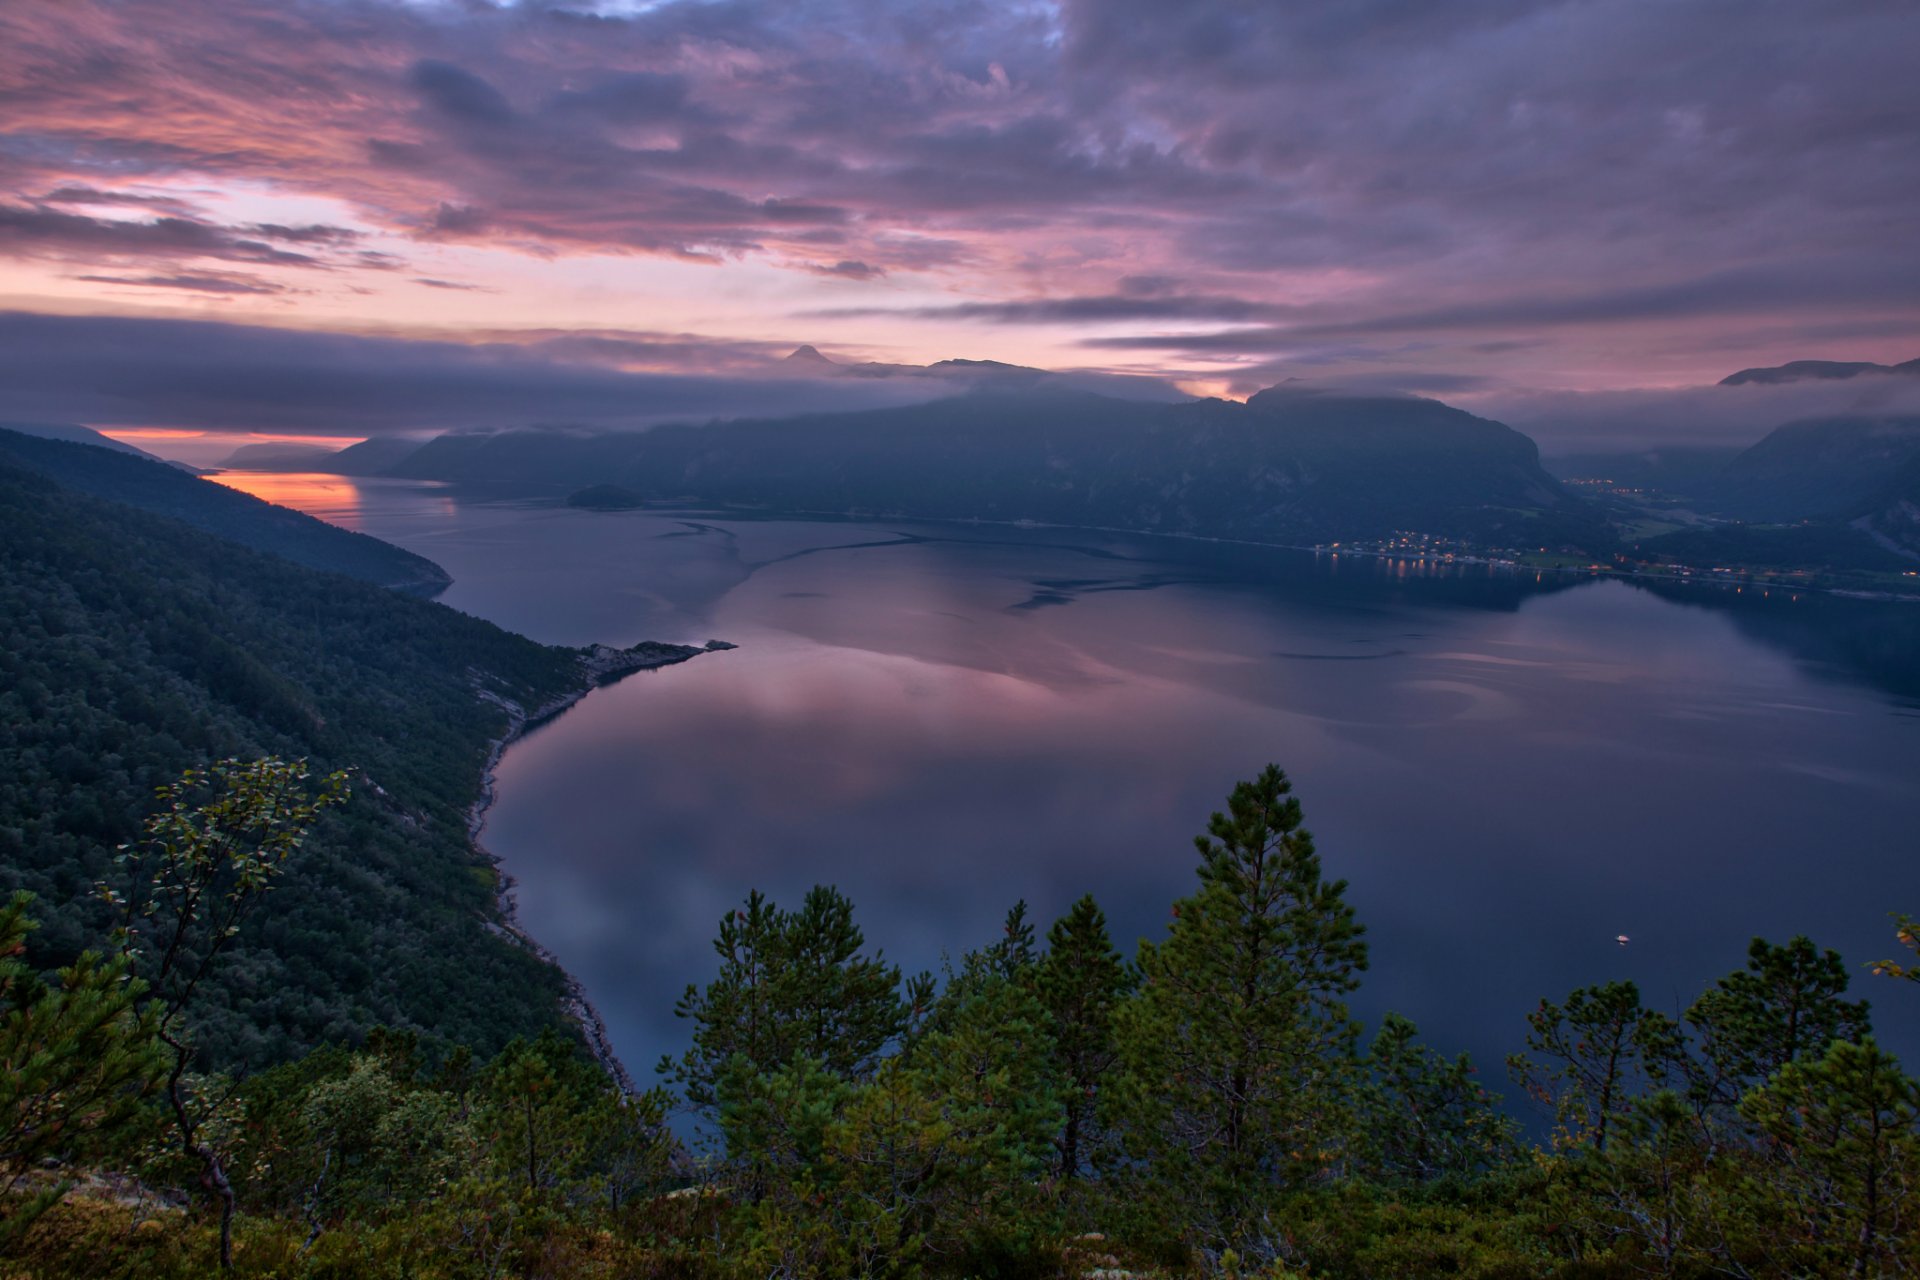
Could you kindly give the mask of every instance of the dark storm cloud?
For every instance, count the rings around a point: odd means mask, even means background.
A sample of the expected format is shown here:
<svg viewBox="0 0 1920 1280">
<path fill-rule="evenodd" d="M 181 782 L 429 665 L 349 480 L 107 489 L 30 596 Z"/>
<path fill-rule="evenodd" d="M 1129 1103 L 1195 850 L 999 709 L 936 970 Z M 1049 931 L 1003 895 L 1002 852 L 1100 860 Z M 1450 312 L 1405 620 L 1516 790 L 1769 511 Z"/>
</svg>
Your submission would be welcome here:
<svg viewBox="0 0 1920 1280">
<path fill-rule="evenodd" d="M 346 435 L 551 422 L 634 428 L 663 420 L 781 414 L 905 403 L 930 397 L 943 388 L 914 385 L 914 380 L 781 379 L 769 365 L 755 377 L 634 373 L 581 357 L 618 355 L 605 348 L 589 353 L 577 334 L 542 342 L 538 335 L 514 334 L 518 341 L 474 345 L 314 333 L 195 321 L 49 316 L 0 312 L 0 417 L 113 425 L 183 426 L 240 430 L 285 430 Z M 692 340 L 681 340 L 674 354 L 689 365 L 702 354 Z M 634 342 L 626 354 L 658 354 L 672 342 Z"/>
</svg>

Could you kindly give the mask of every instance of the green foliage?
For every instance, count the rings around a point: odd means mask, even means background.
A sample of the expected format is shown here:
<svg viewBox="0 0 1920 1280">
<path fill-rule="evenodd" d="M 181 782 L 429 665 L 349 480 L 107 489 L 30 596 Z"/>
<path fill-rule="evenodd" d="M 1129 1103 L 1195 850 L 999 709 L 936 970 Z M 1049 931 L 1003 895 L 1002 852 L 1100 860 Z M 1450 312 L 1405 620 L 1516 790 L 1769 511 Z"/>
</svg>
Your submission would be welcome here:
<svg viewBox="0 0 1920 1280">
<path fill-rule="evenodd" d="M 1748 968 L 1721 979 L 1690 1006 L 1684 1018 L 1699 1043 L 1695 1053 L 1681 1060 L 1696 1106 L 1723 1112 L 1737 1106 L 1742 1096 L 1790 1063 L 1822 1055 L 1833 1041 L 1859 1041 L 1870 1029 L 1867 1002 L 1842 1000 L 1850 981 L 1843 959 L 1833 950 L 1820 951 L 1804 935 L 1778 947 L 1756 937 L 1750 945 Z"/>
<path fill-rule="evenodd" d="M 1063 1124 L 1056 1142 L 1058 1175 L 1070 1181 L 1079 1176 L 1089 1154 L 1099 1143 L 1098 1119 L 1100 1090 L 1117 1057 L 1113 1033 L 1114 1011 L 1133 986 L 1133 976 L 1109 936 L 1105 918 L 1091 894 L 1080 898 L 1049 931 L 1047 951 L 1036 972 L 1037 989 L 1048 1015 L 1054 1043 L 1054 1063 L 1061 1085 Z"/>
<path fill-rule="evenodd" d="M 1465 1054 L 1448 1060 L 1416 1040 L 1417 1028 L 1402 1015 L 1388 1013 L 1375 1037 L 1366 1058 L 1367 1077 L 1357 1141 L 1359 1167 L 1370 1177 L 1385 1182 L 1426 1182 L 1446 1178 L 1465 1178 L 1509 1162 L 1517 1152 L 1516 1125 L 1499 1111 L 1495 1098 L 1475 1079 L 1475 1070 Z"/>
<path fill-rule="evenodd" d="M 1876 976 L 1885 976 L 1908 981 L 1920 982 L 1920 963 L 1913 957 L 1920 957 L 1920 923 L 1904 913 L 1894 914 L 1896 940 L 1908 955 L 1902 960 L 1884 960 L 1873 963 L 1872 970 Z"/>
<path fill-rule="evenodd" d="M 1268 1249 L 1266 1219 L 1277 1194 L 1322 1180 L 1341 1158 L 1350 1130 L 1349 1103 L 1357 1073 L 1353 1050 L 1357 1030 L 1342 1000 L 1367 962 L 1363 931 L 1344 899 L 1345 881 L 1326 880 L 1285 774 L 1270 765 L 1256 780 L 1235 786 L 1227 813 L 1212 815 L 1208 835 L 1198 838 L 1200 891 L 1176 904 L 1167 940 L 1139 948 L 1140 989 L 1117 1013 L 1118 1082 L 1106 1097 L 1106 1119 L 1123 1130 L 1122 1157 L 1109 1171 L 1116 1185 L 1134 1187 L 1139 1202 L 1169 1216 L 1174 1231 L 1205 1250 L 1250 1253 Z"/>
<path fill-rule="evenodd" d="M 440 606 L 277 560 L 174 522 L 68 491 L 0 460 L 0 894 L 26 888 L 40 901 L 47 964 L 68 964 L 118 921 L 89 890 L 112 873 L 113 849 L 137 837 L 158 787 L 223 758 L 308 758 L 317 775 L 352 768 L 356 792 L 312 839 L 197 999 L 196 1039 L 208 1062 L 255 1069 L 387 1023 L 492 1053 L 514 1036 L 558 1024 L 559 974 L 486 926 L 496 916 L 492 868 L 475 862 L 466 829 L 490 742 L 506 729 L 506 712 L 477 692 L 534 707 L 579 686 L 577 653 L 537 645 Z"/>
<path fill-rule="evenodd" d="M 1781 1212 L 1768 1250 L 1783 1273 L 1883 1275 L 1909 1273 L 1920 1258 L 1912 1222 L 1920 1205 L 1915 1178 L 1920 1175 L 1920 1085 L 1900 1071 L 1898 1063 L 1868 1039 L 1858 1044 L 1837 1040 L 1819 1060 L 1788 1062 L 1771 1083 L 1747 1096 L 1740 1109 L 1774 1144 L 1771 1173 Z"/>
<path fill-rule="evenodd" d="M 744 1054 L 731 1058 L 722 1089 L 721 1118 L 736 1189 L 751 1204 L 743 1242 L 751 1268 L 774 1274 L 910 1275 L 927 1266 L 986 1274 L 1027 1265 L 1053 1248 L 1061 1227 L 1049 1173 L 1062 1120 L 1051 1018 L 1037 991 L 1037 958 L 1023 903 L 1011 912 L 1001 940 L 966 957 L 928 1012 L 922 1032 L 860 1079 L 804 1053 L 771 1071 L 754 1071 Z"/>
<path fill-rule="evenodd" d="M 1663 1082 L 1679 1047 L 1678 1028 L 1672 1019 L 1643 1007 L 1638 987 L 1629 981 L 1574 990 L 1562 1005 L 1544 1000 L 1528 1018 L 1527 1053 L 1509 1057 L 1509 1070 L 1530 1096 L 1550 1107 L 1559 1126 L 1558 1139 L 1570 1145 L 1591 1144 L 1597 1151 L 1605 1151 L 1610 1131 L 1643 1089 Z"/>
<path fill-rule="evenodd" d="M 1920 1089 L 1872 1039 L 1837 958 L 1803 939 L 1751 946 L 1746 967 L 1710 986 L 1678 1022 L 1646 1010 L 1631 983 L 1591 986 L 1534 1012 L 1518 1073 L 1561 1117 L 1560 1142 L 1526 1152 L 1466 1061 L 1422 1045 L 1411 1021 L 1389 1014 L 1362 1055 L 1345 1005 L 1366 953 L 1340 882 L 1326 879 L 1283 775 L 1272 769 L 1238 788 L 1200 841 L 1199 891 L 1179 903 L 1169 936 L 1124 965 L 1091 898 L 1080 900 L 1040 940 L 1019 903 L 996 938 L 931 978 L 908 981 L 866 949 L 845 898 L 822 888 L 789 913 L 755 895 L 720 925 L 720 975 L 682 1000 L 695 1044 L 680 1068 L 724 1142 L 724 1157 L 692 1162 L 668 1130 L 665 1092 L 625 1099 L 569 1036 L 517 1038 L 488 1060 L 407 1029 L 381 1030 L 234 1081 L 180 1077 L 191 1096 L 226 1100 L 201 1131 L 252 1212 L 234 1222 L 234 1273 L 264 1277 L 693 1277 L 697 1278 L 1174 1276 L 1335 1280 L 1894 1277 L 1920 1269 Z M 16 1264 L 34 1277 L 205 1277 L 222 1258 L 219 1221 L 120 1190 L 87 1190 L 73 1166 L 49 1175 L 17 1135 L 0 1148 L 19 1184 L 0 1199 Z M 158 1188 L 192 1184 L 192 1163 L 139 1148 L 153 1127 L 132 1077 L 115 1090 L 62 1094 L 75 1122 L 14 1128 L 56 1135 L 46 1155 L 124 1164 Z M 228 868 L 199 899 L 216 905 L 271 881 L 283 863 L 245 851 L 292 841 L 288 828 L 181 793 L 153 821 L 155 849 L 198 847 L 230 831 L 239 859 L 174 857 L 182 868 Z M 108 962 L 45 987 L 13 956 L 0 961 L 0 987 L 15 1015 L 64 989 L 104 992 L 95 1026 L 138 1058 L 137 982 Z M 1075 1103 L 1087 1102 L 1077 1140 L 1099 1176 L 1075 1177 L 1067 1156 Z M 85 1032 L 58 1020 L 11 1017 L 46 1040 Z M 0 945 L 25 936 L 24 903 L 0 915 Z M 167 932 L 161 912 L 136 915 L 151 954 Z M 299 770 L 268 762 L 246 775 L 264 787 Z M 142 876 L 158 898 L 193 878 Z M 296 788 L 280 803 L 304 820 Z"/>
<path fill-rule="evenodd" d="M 318 795 L 307 795 L 305 763 L 268 759 L 250 762 L 225 760 L 206 772 L 190 770 L 158 792 L 163 808 L 146 822 L 142 841 L 122 848 L 119 880 L 130 887 L 125 895 L 112 883 L 102 885 L 102 895 L 124 914 L 115 935 L 125 959 L 146 969 L 156 994 L 156 1035 L 170 1057 L 165 1092 L 182 1154 L 202 1164 L 204 1185 L 221 1203 L 221 1266 L 231 1270 L 231 1223 L 238 1203 L 226 1171 L 228 1159 L 217 1106 L 186 1076 L 195 1054 L 188 1016 L 196 994 L 303 841 L 321 811 L 344 799 L 345 774 L 327 777 Z"/>
<path fill-rule="evenodd" d="M 35 922 L 28 916 L 32 896 L 21 892 L 0 910 L 0 1184 L 10 1196 L 20 1191 L 27 1175 L 47 1159 L 71 1163 L 101 1157 L 135 1114 L 145 1095 L 158 1082 L 165 1061 L 158 1040 L 159 1011 L 140 1004 L 145 989 L 123 960 L 87 952 L 60 971 L 52 985 L 42 982 L 21 957 Z M 71 1182 L 62 1178 L 10 1203 L 0 1203 L 0 1251 L 67 1192 Z"/>
<path fill-rule="evenodd" d="M 122 916 L 115 935 L 124 955 L 146 973 L 163 1012 L 163 1032 L 179 1018 L 223 951 L 235 942 L 241 927 L 286 869 L 286 861 L 305 841 L 320 812 L 344 801 L 348 793 L 345 773 L 337 772 L 323 780 L 318 794 L 306 794 L 307 764 L 270 758 L 253 761 L 224 760 L 205 770 L 191 769 L 156 792 L 162 808 L 146 821 L 140 840 L 122 846 L 111 878 L 101 885 L 101 894 Z"/>
<path fill-rule="evenodd" d="M 856 1081 L 870 1077 L 885 1049 L 906 1030 L 913 1003 L 901 994 L 899 969 L 863 952 L 864 936 L 853 920 L 852 904 L 836 890 L 821 885 L 809 891 L 799 911 L 784 911 L 755 890 L 741 908 L 722 918 L 714 947 L 721 960 L 720 974 L 703 989 L 689 986 L 674 1012 L 693 1024 L 692 1046 L 677 1064 L 663 1058 L 658 1069 L 682 1086 L 692 1105 L 713 1112 L 720 1106 L 725 1079 L 774 1071 L 809 1056 L 835 1076 Z"/>
</svg>

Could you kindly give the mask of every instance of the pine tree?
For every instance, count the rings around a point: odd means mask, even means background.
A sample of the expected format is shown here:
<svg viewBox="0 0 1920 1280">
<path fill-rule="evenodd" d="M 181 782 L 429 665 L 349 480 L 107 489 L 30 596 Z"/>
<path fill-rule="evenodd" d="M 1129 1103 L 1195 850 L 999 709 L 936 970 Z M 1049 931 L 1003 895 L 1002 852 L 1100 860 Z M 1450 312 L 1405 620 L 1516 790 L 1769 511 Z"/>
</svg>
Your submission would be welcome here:
<svg viewBox="0 0 1920 1280">
<path fill-rule="evenodd" d="M 1753 938 L 1746 970 L 1723 977 L 1688 1008 L 1684 1019 L 1699 1037 L 1698 1055 L 1685 1060 L 1690 1095 L 1698 1107 L 1730 1110 L 1742 1095 L 1793 1061 L 1822 1058 L 1835 1040 L 1858 1041 L 1870 1032 L 1868 1003 L 1843 999 L 1850 977 L 1841 956 L 1832 950 L 1819 951 L 1808 938 L 1799 935 L 1781 947 Z"/>
<path fill-rule="evenodd" d="M 1112 1021 L 1116 1006 L 1132 988 L 1132 976 L 1109 936 L 1105 918 L 1091 894 L 1080 898 L 1048 931 L 1048 950 L 1038 969 L 1038 991 L 1051 1019 L 1057 1069 L 1062 1080 L 1063 1126 L 1055 1141 L 1060 1177 L 1070 1181 L 1079 1176 L 1091 1145 L 1101 1083 L 1116 1059 Z"/>
<path fill-rule="evenodd" d="M 1920 1085 L 1900 1071 L 1898 1062 L 1868 1038 L 1858 1043 L 1835 1039 L 1824 1055 L 1789 1062 L 1770 1083 L 1744 1099 L 1740 1112 L 1777 1146 L 1772 1182 L 1776 1208 L 1767 1218 L 1788 1227 L 1789 1236 L 1773 1245 L 1783 1274 L 1875 1277 L 1912 1274 L 1912 1216 L 1920 1204 Z"/>
<path fill-rule="evenodd" d="M 676 1007 L 676 1015 L 693 1022 L 693 1045 L 677 1063 L 663 1057 L 658 1070 L 681 1085 L 690 1104 L 717 1113 L 723 1080 L 773 1072 L 807 1056 L 833 1075 L 855 1081 L 869 1078 L 883 1053 L 905 1030 L 910 1010 L 901 993 L 901 974 L 878 954 L 864 954 L 864 935 L 854 922 L 852 904 L 835 889 L 817 885 L 796 912 L 783 911 L 756 890 L 740 909 L 722 919 L 714 946 L 722 961 L 720 974 L 703 989 L 690 985 Z"/>
<path fill-rule="evenodd" d="M 145 985 L 130 975 L 127 960 L 85 953 L 62 970 L 52 986 L 43 983 L 22 958 L 29 935 L 37 926 L 28 914 L 33 896 L 22 891 L 0 910 L 0 1188 L 8 1199 L 0 1221 L 0 1251 L 64 1195 L 72 1183 L 64 1177 L 33 1195 L 15 1198 L 22 1177 L 51 1157 L 66 1160 L 87 1156 L 119 1132 L 160 1077 L 165 1060 L 157 1037 L 159 1009 L 141 1004 Z"/>
<path fill-rule="evenodd" d="M 1009 911 L 1003 924 L 1003 937 L 988 949 L 987 955 L 992 968 L 1002 977 L 1013 979 L 1029 973 L 1039 957 L 1035 944 L 1035 928 L 1027 918 L 1028 906 L 1024 899 L 1017 902 Z"/>
<path fill-rule="evenodd" d="M 1482 1085 L 1465 1053 L 1449 1060 L 1417 1041 L 1417 1028 L 1408 1018 L 1390 1012 L 1384 1019 L 1367 1054 L 1368 1083 L 1364 1095 L 1360 1168 L 1371 1177 L 1391 1181 L 1423 1181 L 1468 1176 L 1503 1162 L 1517 1151 L 1513 1124 Z"/>
<path fill-rule="evenodd" d="M 1345 1140 L 1345 1101 L 1353 1087 L 1355 1028 L 1343 1001 L 1367 963 L 1363 931 L 1344 898 L 1346 882 L 1326 880 L 1285 773 L 1271 765 L 1255 780 L 1234 787 L 1226 814 L 1213 814 L 1207 836 L 1198 837 L 1200 890 L 1177 904 L 1167 939 L 1140 946 L 1140 990 L 1116 1014 L 1115 1041 L 1121 1063 L 1108 1114 L 1126 1130 L 1124 1161 L 1114 1170 L 1117 1181 L 1141 1184 L 1136 1201 L 1173 1214 L 1181 1235 L 1206 1250 L 1236 1249 L 1245 1257 L 1261 1252 L 1266 1213 L 1277 1193 L 1322 1178 Z"/>
<path fill-rule="evenodd" d="M 1507 1060 L 1512 1077 L 1534 1098 L 1553 1109 L 1564 1141 L 1605 1151 L 1611 1130 L 1649 1088 L 1663 1082 L 1679 1050 L 1679 1029 L 1673 1020 L 1643 1006 L 1639 990 L 1633 982 L 1617 982 L 1574 990 L 1560 1006 L 1545 1000 L 1529 1017 L 1528 1054 L 1515 1054 Z"/>
</svg>

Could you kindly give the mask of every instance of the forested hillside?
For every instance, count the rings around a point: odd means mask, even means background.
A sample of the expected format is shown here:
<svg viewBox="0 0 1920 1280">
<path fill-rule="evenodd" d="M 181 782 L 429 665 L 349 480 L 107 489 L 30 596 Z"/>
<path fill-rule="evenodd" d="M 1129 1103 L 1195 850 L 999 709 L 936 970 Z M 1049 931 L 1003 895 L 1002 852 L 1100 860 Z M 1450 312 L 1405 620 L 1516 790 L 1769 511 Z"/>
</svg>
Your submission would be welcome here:
<svg viewBox="0 0 1920 1280">
<path fill-rule="evenodd" d="M 380 540 L 271 504 L 152 459 L 83 444 L 34 437 L 0 428 L 0 458 L 51 477 L 66 488 L 176 519 L 219 537 L 304 565 L 425 596 L 437 594 L 452 581 L 444 570 L 430 560 Z"/>
<path fill-rule="evenodd" d="M 1123 951 L 1091 894 L 1042 932 L 1017 903 L 997 935 L 934 975 L 908 975 L 867 946 L 850 901 L 825 885 L 786 908 L 754 892 L 718 922 L 713 976 L 678 1000 L 690 1048 L 660 1066 L 683 1104 L 704 1118 L 706 1141 L 686 1150 L 668 1128 L 668 1091 L 624 1100 L 574 1043 L 553 1035 L 514 1041 L 489 1062 L 385 1032 L 247 1078 L 207 1103 L 205 1167 L 231 1170 L 235 1275 L 270 1277 L 786 1280 L 1019 1277 L 1257 1280 L 1592 1280 L 1910 1276 L 1920 1261 L 1920 1087 L 1879 1047 L 1842 957 L 1803 938 L 1753 942 L 1742 966 L 1658 1009 L 1632 982 L 1602 982 L 1515 1012 L 1511 1075 L 1536 1105 L 1535 1145 L 1464 1058 L 1438 1054 L 1398 1015 L 1365 1029 L 1345 1002 L 1369 966 L 1364 927 L 1317 851 L 1285 774 L 1272 766 L 1237 787 L 1197 841 L 1196 879 L 1160 938 Z M 195 1168 L 152 1141 L 168 1124 L 157 1110 L 87 1111 L 47 1108 L 74 1125 L 30 1145 L 42 1168 L 0 1147 L 14 1191 L 0 1194 L 0 1237 L 13 1230 L 35 1277 L 205 1277 L 220 1257 L 213 1197 L 188 1209 L 120 1189 L 67 1196 L 46 1166 L 84 1159 L 184 1188 Z M 143 1029 L 132 1010 L 77 1030 L 43 997 L 12 1001 L 39 1064 L 91 1034 L 138 1080 Z M 1904 920 L 1888 945 L 1909 948 L 1879 970 L 1911 979 L 1920 926 Z M 40 1069 L 40 1077 L 92 1085 L 98 1071 Z M 1899 1018 L 1919 993 L 1879 982 Z M 9 1095 L 0 1091 L 0 1124 L 21 1132 Z M 0 943 L 20 933 L 19 910 L 0 917 Z M 100 986 L 76 969 L 68 991 Z"/>
<path fill-rule="evenodd" d="M 508 720 L 480 691 L 534 706 L 583 683 L 578 652 L 544 647 L 447 608 L 263 555 L 172 521 L 86 496 L 0 459 L 0 889 L 30 888 L 40 899 L 33 958 L 45 967 L 101 940 L 106 920 L 92 888 L 153 806 L 154 789 L 192 766 L 229 756 L 310 756 L 316 768 L 354 770 L 354 800 L 326 821 L 203 1005 L 201 1044 L 211 1062 L 265 1064 L 384 1023 L 489 1050 L 515 1035 L 558 1024 L 562 976 L 495 931 L 494 872 L 470 853 L 465 825 L 491 741 Z"/>
</svg>

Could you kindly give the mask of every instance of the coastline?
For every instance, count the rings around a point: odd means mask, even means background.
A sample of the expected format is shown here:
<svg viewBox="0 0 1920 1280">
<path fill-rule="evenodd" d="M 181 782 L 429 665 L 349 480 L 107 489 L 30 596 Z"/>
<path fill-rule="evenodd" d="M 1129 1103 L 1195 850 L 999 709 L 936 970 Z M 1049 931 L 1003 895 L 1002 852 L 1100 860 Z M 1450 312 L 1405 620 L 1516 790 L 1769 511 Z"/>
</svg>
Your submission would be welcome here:
<svg viewBox="0 0 1920 1280">
<path fill-rule="evenodd" d="M 564 983 L 563 1012 L 581 1031 L 593 1059 L 628 1098 L 641 1092 L 614 1050 L 603 1019 L 588 997 L 581 983 L 552 952 L 519 925 L 513 891 L 516 883 L 501 867 L 500 859 L 481 842 L 488 812 L 496 797 L 496 769 L 507 748 L 537 728 L 561 715 L 596 689 L 615 683 L 633 673 L 676 665 L 704 653 L 723 651 L 737 646 L 712 640 L 702 647 L 645 641 L 622 650 L 598 644 L 580 652 L 582 685 L 531 710 L 485 689 L 477 695 L 505 711 L 509 719 L 505 732 L 491 741 L 481 776 L 480 792 L 467 814 L 468 842 L 477 858 L 493 867 L 496 881 L 495 907 L 497 919 L 489 924 L 561 974 Z"/>
<path fill-rule="evenodd" d="M 833 521 L 877 525 L 899 522 L 917 524 L 1007 528 L 1029 531 L 1085 532 L 1310 553 L 1319 556 L 1332 552 L 1330 545 L 1282 542 L 1184 532 L 1107 526 L 1062 524 L 1025 519 L 1006 520 L 977 517 L 939 517 L 905 514 L 750 507 L 736 508 L 694 505 L 685 510 L 707 513 L 713 518 L 738 517 Z M 1552 566 L 1496 561 L 1478 556 L 1472 560 L 1448 563 L 1445 567 L 1485 566 L 1505 572 L 1616 578 L 1625 581 L 1644 579 L 1719 589 L 1751 585 L 1868 601 L 1920 604 L 1920 593 L 1814 584 L 1776 584 L 1753 578 L 1751 568 L 1733 571 L 1724 580 L 1713 577 L 1715 570 L 1705 568 L 1695 573 L 1627 572 L 1607 565 Z M 1337 554 L 1413 562 L 1424 559 L 1414 554 L 1341 548 Z M 579 508 L 602 514 L 617 514 L 642 508 Z M 645 509 L 657 514 L 669 508 L 650 505 Z"/>
</svg>

